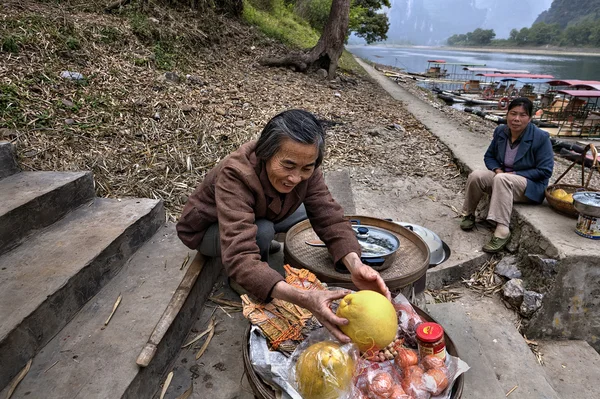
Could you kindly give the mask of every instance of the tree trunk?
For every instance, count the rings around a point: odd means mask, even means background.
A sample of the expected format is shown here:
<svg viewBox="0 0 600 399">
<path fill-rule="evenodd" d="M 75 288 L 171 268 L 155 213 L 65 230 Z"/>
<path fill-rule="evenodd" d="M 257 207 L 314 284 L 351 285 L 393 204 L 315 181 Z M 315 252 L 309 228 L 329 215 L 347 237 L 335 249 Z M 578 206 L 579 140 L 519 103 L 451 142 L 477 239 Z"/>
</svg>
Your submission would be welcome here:
<svg viewBox="0 0 600 399">
<path fill-rule="evenodd" d="M 311 50 L 306 53 L 293 53 L 281 58 L 265 58 L 260 61 L 261 65 L 272 66 L 293 66 L 300 71 L 322 68 L 328 70 L 328 79 L 334 79 L 339 59 L 343 53 L 345 40 L 348 29 L 349 19 L 350 0 L 333 0 L 328 19 L 318 43 Z"/>
</svg>

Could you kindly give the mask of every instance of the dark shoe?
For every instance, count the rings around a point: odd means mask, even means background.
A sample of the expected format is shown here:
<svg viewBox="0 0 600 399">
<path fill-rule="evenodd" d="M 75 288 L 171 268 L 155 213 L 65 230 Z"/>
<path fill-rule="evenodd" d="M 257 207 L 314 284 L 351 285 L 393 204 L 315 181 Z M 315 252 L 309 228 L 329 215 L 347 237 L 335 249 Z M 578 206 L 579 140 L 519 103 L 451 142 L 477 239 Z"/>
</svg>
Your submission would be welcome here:
<svg viewBox="0 0 600 399">
<path fill-rule="evenodd" d="M 281 243 L 275 240 L 272 240 L 270 244 L 269 250 L 269 254 L 273 254 L 279 252 L 281 249 Z"/>
<path fill-rule="evenodd" d="M 511 236 L 510 232 L 509 235 L 505 238 L 501 238 L 494 236 L 492 236 L 491 240 L 482 247 L 483 251 L 489 253 L 496 253 L 501 251 L 507 244 L 510 240 Z"/>
<path fill-rule="evenodd" d="M 475 226 L 475 215 L 471 214 L 469 215 L 464 216 L 460 224 L 460 228 L 465 231 L 469 231 L 473 229 Z"/>
</svg>

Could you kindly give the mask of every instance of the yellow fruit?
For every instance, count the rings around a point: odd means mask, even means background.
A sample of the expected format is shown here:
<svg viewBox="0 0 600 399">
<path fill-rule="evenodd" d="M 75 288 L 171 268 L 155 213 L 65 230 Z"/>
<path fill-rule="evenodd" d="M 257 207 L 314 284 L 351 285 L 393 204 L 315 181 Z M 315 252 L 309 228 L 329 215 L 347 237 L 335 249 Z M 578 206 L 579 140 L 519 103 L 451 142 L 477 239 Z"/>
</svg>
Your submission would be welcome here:
<svg viewBox="0 0 600 399">
<path fill-rule="evenodd" d="M 398 320 L 395 309 L 390 301 L 382 295 L 376 292 L 368 290 L 363 290 L 345 296 L 340 303 L 336 314 L 340 317 L 345 318 L 350 322 L 346 325 L 340 326 L 340 328 L 353 342 L 357 344 L 361 352 L 376 351 L 383 349 L 395 339 L 398 327 Z"/>
<path fill-rule="evenodd" d="M 354 361 L 350 355 L 341 349 L 338 343 L 330 341 L 326 341 L 316 343 L 308 347 L 300 356 L 296 364 L 296 381 L 298 386 L 298 390 L 304 399 L 335 399 L 341 396 L 340 393 L 349 389 L 354 371 Z"/>
<path fill-rule="evenodd" d="M 572 204 L 574 202 L 573 198 L 573 194 L 567 194 L 567 195 L 561 198 L 563 200 L 568 202 Z"/>
<path fill-rule="evenodd" d="M 562 199 L 569 194 L 564 190 L 562 189 L 557 189 L 551 192 L 552 196 L 558 199 Z"/>
</svg>

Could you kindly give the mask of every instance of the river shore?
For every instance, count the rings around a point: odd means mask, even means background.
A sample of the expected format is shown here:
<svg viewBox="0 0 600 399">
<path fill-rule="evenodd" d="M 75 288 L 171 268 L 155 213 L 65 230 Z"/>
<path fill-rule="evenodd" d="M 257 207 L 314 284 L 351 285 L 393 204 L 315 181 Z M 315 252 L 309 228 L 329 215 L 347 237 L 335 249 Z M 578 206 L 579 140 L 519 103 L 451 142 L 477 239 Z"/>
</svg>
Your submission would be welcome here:
<svg viewBox="0 0 600 399">
<path fill-rule="evenodd" d="M 596 48 L 562 48 L 558 47 L 534 48 L 511 48 L 491 47 L 487 48 L 483 47 L 469 47 L 447 46 L 411 46 L 415 48 L 424 49 L 452 51 L 466 51 L 490 53 L 503 53 L 526 54 L 549 55 L 560 55 L 585 56 L 600 57 L 600 49 Z"/>
</svg>

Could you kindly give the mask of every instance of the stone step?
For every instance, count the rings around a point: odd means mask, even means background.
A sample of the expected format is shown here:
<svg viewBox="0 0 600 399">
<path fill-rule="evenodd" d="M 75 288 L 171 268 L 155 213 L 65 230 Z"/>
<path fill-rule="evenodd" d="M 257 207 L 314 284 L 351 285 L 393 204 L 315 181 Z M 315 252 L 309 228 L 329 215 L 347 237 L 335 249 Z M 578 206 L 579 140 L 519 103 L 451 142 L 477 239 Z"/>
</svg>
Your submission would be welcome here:
<svg viewBox="0 0 600 399">
<path fill-rule="evenodd" d="M 88 206 L 81 207 L 38 234 L 33 236 L 20 246 L 0 256 L 0 357 L 0 387 L 4 387 L 34 355 L 58 333 L 90 298 L 116 274 L 131 255 L 152 236 L 164 221 L 164 208 L 161 201 L 146 199 L 127 199 L 121 200 L 97 199 Z"/>
<path fill-rule="evenodd" d="M 461 358 L 467 362 L 471 368 L 466 374 L 463 399 L 490 398 L 504 398 L 511 389 L 510 399 L 559 399 L 560 397 L 548 381 L 544 370 L 511 320 L 503 313 L 508 312 L 499 301 L 485 297 L 464 297 L 455 302 L 427 305 L 427 312 L 444 327 L 457 346 Z"/>
<path fill-rule="evenodd" d="M 71 398 L 151 398 L 164 380 L 164 371 L 178 351 L 191 325 L 199 315 L 200 309 L 218 276 L 219 269 L 215 262 L 206 262 L 182 309 L 161 342 L 154 358 L 146 369 L 136 366 L 136 360 L 168 304 L 196 254 L 178 240 L 173 223 L 162 227 L 147 243 L 136 252 L 117 275 L 77 313 L 73 320 L 48 343 L 33 360 L 31 369 L 16 391 L 14 398 L 42 397 L 46 399 Z M 104 325 L 119 295 L 123 295 L 121 302 L 109 323 Z M 189 254 L 187 266 L 181 267 Z"/>
<path fill-rule="evenodd" d="M 544 360 L 544 369 L 550 383 L 563 399 L 574 398 L 600 398 L 600 387 L 597 382 L 600 381 L 600 356 L 586 341 L 572 340 L 566 341 L 538 341 L 538 348 Z"/>
<path fill-rule="evenodd" d="M 34 231 L 48 226 L 65 216 L 69 212 L 94 198 L 94 186 L 92 172 L 22 172 L 13 174 L 0 180 L 0 254 L 19 244 Z"/>
<path fill-rule="evenodd" d="M 12 144 L 6 141 L 0 141 L 0 180 L 15 173 L 19 172 L 19 168 L 16 159 L 14 148 Z"/>
</svg>

